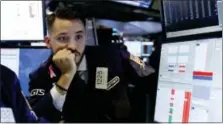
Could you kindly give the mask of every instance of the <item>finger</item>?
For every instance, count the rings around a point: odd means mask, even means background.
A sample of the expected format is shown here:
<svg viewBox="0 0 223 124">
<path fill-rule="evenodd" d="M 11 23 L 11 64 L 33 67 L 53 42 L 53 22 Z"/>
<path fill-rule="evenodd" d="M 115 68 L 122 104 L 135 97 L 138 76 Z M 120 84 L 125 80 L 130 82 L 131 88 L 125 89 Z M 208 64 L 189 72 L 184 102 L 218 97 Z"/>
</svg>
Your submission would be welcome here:
<svg viewBox="0 0 223 124">
<path fill-rule="evenodd" d="M 69 52 L 65 49 L 64 48 L 61 52 L 62 55 L 67 53 Z"/>
<path fill-rule="evenodd" d="M 58 59 L 57 62 L 58 65 L 63 65 L 64 61 L 63 59 Z"/>
<path fill-rule="evenodd" d="M 68 61 L 76 63 L 75 62 L 75 54 L 70 54 L 68 59 L 70 59 Z"/>
<path fill-rule="evenodd" d="M 65 50 L 67 51 L 65 53 L 68 55 L 73 53 L 69 50 Z"/>
<path fill-rule="evenodd" d="M 66 58 L 64 62 L 64 64 L 69 65 L 73 62 L 75 62 L 74 58 L 74 54 L 70 53 Z"/>
<path fill-rule="evenodd" d="M 64 49 L 60 51 L 59 51 L 57 55 L 61 57 L 61 58 L 65 58 L 69 53 L 70 52 L 65 49 Z"/>
<path fill-rule="evenodd" d="M 65 49 L 60 49 L 56 51 L 56 54 L 59 54 L 63 52 L 64 50 Z"/>
<path fill-rule="evenodd" d="M 71 52 L 70 57 L 74 60 L 76 55 L 72 53 Z"/>
</svg>

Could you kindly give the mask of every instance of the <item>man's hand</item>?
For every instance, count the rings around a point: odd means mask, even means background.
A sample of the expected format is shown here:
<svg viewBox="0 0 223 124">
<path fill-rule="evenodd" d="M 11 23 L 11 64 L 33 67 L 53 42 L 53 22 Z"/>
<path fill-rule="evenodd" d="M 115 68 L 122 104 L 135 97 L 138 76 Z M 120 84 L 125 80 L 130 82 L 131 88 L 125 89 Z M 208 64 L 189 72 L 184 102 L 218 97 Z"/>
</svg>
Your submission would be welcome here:
<svg viewBox="0 0 223 124">
<path fill-rule="evenodd" d="M 58 85 L 59 85 L 65 89 L 68 89 L 73 78 L 76 73 L 77 69 L 77 67 L 75 61 L 75 54 L 73 54 L 70 50 L 64 49 L 59 51 L 53 56 L 53 61 L 58 68 L 59 68 L 61 72 L 61 76 L 58 82 L 57 81 Z"/>
<path fill-rule="evenodd" d="M 59 51 L 53 56 L 53 61 L 55 64 L 60 70 L 62 74 L 75 74 L 76 72 L 76 70 L 77 66 L 76 68 L 75 58 L 75 54 L 73 54 L 70 50 L 64 49 Z"/>
</svg>

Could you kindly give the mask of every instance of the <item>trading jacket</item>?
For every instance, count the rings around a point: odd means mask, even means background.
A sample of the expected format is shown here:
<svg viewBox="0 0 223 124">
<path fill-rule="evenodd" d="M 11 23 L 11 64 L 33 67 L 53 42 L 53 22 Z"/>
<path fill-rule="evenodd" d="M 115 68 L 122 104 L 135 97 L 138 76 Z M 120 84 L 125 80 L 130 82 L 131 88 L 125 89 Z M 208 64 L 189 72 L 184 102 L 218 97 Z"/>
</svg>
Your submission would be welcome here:
<svg viewBox="0 0 223 124">
<path fill-rule="evenodd" d="M 34 110 L 38 116 L 43 117 L 55 122 L 62 120 L 66 122 L 114 122 L 121 121 L 121 119 L 126 118 L 128 115 L 130 108 L 126 94 L 126 89 L 129 81 L 130 82 L 140 83 L 138 79 L 142 77 L 148 76 L 149 74 L 153 73 L 153 69 L 146 65 L 138 58 L 133 56 L 126 50 L 114 45 L 115 46 L 106 47 L 92 46 L 94 47 L 87 46 L 85 49 L 85 53 L 87 65 L 88 81 L 86 82 L 80 78 L 76 73 L 71 84 L 68 90 L 65 102 L 63 108 L 62 113 L 56 110 L 52 103 L 52 97 L 49 91 L 53 87 L 53 83 L 57 82 L 61 76 L 59 69 L 53 64 L 52 60 L 52 56 L 36 70 L 30 74 L 29 90 L 31 93 L 31 98 L 29 101 Z M 96 88 L 97 83 L 100 79 L 96 73 L 98 68 L 107 68 L 108 72 L 107 77 L 107 82 L 112 81 L 118 83 L 110 89 L 105 90 Z M 53 67 L 54 77 L 51 76 L 52 72 L 48 67 Z M 36 91 L 38 90 L 43 92 L 35 93 L 33 95 L 32 91 Z M 43 108 L 46 111 L 42 111 Z"/>
<path fill-rule="evenodd" d="M 30 122 L 28 123 L 37 122 L 47 122 L 46 120 L 42 118 L 38 119 L 35 114 L 31 109 L 23 94 L 22 94 L 19 81 L 15 73 L 8 68 L 2 65 L 1 65 L 0 69 L 1 73 L 0 85 L 1 93 L 0 101 L 1 115 L 1 119 L 2 121 L 6 120 L 2 118 L 6 118 L 10 116 L 8 112 L 7 112 L 3 110 L 8 109 L 12 110 L 11 117 L 13 118 L 9 120 L 13 120 L 17 123 L 25 123 Z"/>
</svg>

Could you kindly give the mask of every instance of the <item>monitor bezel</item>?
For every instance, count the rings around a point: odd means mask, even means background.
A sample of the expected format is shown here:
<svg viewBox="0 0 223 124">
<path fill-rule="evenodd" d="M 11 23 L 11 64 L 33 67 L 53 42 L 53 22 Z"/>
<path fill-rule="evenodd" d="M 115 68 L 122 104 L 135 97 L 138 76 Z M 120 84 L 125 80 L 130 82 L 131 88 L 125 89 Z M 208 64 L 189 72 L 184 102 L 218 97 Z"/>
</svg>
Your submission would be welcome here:
<svg viewBox="0 0 223 124">
<path fill-rule="evenodd" d="M 214 38 L 212 39 L 217 38 L 222 38 L 222 32 L 214 32 L 210 33 L 202 34 L 197 34 L 189 36 L 178 37 L 172 38 L 166 38 L 166 41 L 163 43 L 171 43 L 189 41 L 194 40 L 209 39 Z"/>
<path fill-rule="evenodd" d="M 152 110 L 154 113 L 152 113 L 153 121 L 155 123 L 160 123 L 159 121 L 155 120 L 155 111 L 156 109 L 155 110 L 157 99 L 157 94 L 158 84 L 159 80 L 158 82 L 159 76 L 160 64 L 161 50 L 163 42 L 161 42 L 160 45 L 159 59 L 158 63 L 159 62 L 158 66 L 157 67 L 157 74 L 155 76 L 156 80 L 155 84 L 156 82 L 156 84 L 155 99 L 153 108 L 152 109 Z M 163 7 L 163 0 L 160 0 L 160 17 L 161 17 L 160 19 L 162 27 L 162 32 L 161 34 L 163 38 L 163 40 L 166 40 L 166 34 L 165 31 L 166 33 L 165 25 L 165 21 L 164 16 L 163 12 L 164 14 Z"/>
<path fill-rule="evenodd" d="M 42 19 L 43 23 L 43 39 L 35 40 L 0 40 L 0 42 L 4 43 L 7 42 L 18 42 L 16 43 L 21 42 L 40 42 L 44 41 L 44 37 L 47 35 L 47 31 L 46 26 L 47 28 L 46 24 L 46 20 L 45 22 L 46 18 L 46 10 L 45 12 L 46 8 L 46 3 L 43 1 L 41 1 L 42 5 L 42 13 L 43 21 Z"/>
</svg>

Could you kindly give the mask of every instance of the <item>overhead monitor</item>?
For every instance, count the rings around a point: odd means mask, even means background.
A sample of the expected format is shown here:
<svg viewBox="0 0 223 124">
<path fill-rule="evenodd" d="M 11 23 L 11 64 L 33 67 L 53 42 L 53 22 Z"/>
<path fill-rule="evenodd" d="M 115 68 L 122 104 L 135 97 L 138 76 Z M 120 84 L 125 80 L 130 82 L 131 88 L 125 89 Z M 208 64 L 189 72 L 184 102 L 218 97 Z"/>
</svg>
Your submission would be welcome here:
<svg viewBox="0 0 223 124">
<path fill-rule="evenodd" d="M 211 39 L 203 39 L 191 41 L 178 42 L 172 43 L 167 43 L 162 45 L 159 73 L 157 93 L 156 103 L 155 108 L 155 113 L 154 120 L 158 122 L 167 122 L 172 123 L 176 122 L 180 123 L 199 122 L 222 122 L 222 38 L 213 38 Z"/>
<path fill-rule="evenodd" d="M 43 10 L 43 6 L 42 1 L 12 1 L 4 0 L 6 1 L 1 1 L 1 41 L 42 41 L 44 38 L 44 27 Z"/>
<path fill-rule="evenodd" d="M 152 2 L 152 0 L 113 0 L 111 1 L 122 3 L 120 4 L 124 4 L 138 7 L 143 8 L 149 8 L 151 6 Z"/>
<path fill-rule="evenodd" d="M 139 41 L 124 41 L 124 45 L 126 45 L 127 49 L 132 55 L 137 56 L 141 56 L 141 42 Z"/>
<path fill-rule="evenodd" d="M 218 20 L 218 10 L 217 1 L 219 0 L 162 0 L 163 18 L 166 34 L 167 38 L 171 38 L 184 36 L 188 36 L 196 34 L 203 34 L 212 32 L 217 32 L 222 31 L 222 29 Z"/>
<path fill-rule="evenodd" d="M 28 87 L 29 78 L 29 74 L 40 66 L 40 64 L 47 60 L 51 52 L 50 49 L 42 48 L 22 48 L 18 49 L 18 48 L 9 49 L 1 48 L 1 64 L 4 65 L 14 71 L 18 77 L 20 81 L 22 90 L 26 96 L 29 96 Z"/>
</svg>

